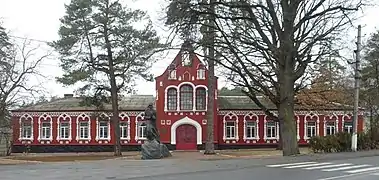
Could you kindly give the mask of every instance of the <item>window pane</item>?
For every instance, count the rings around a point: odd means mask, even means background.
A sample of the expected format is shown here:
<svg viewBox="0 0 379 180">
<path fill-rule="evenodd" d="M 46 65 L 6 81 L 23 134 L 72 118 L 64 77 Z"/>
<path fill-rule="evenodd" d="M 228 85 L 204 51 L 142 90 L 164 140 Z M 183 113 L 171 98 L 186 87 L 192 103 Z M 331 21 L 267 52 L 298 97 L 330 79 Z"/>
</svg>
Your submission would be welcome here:
<svg viewBox="0 0 379 180">
<path fill-rule="evenodd" d="M 206 89 L 204 88 L 197 88 L 196 91 L 196 109 L 199 110 L 205 110 L 206 108 Z"/>
<path fill-rule="evenodd" d="M 183 110 L 192 110 L 193 108 L 193 88 L 191 86 L 187 85 L 183 85 L 180 89 L 180 109 Z"/>
<path fill-rule="evenodd" d="M 176 110 L 177 108 L 177 90 L 173 88 L 170 88 L 167 93 L 167 109 L 170 110 Z"/>
</svg>

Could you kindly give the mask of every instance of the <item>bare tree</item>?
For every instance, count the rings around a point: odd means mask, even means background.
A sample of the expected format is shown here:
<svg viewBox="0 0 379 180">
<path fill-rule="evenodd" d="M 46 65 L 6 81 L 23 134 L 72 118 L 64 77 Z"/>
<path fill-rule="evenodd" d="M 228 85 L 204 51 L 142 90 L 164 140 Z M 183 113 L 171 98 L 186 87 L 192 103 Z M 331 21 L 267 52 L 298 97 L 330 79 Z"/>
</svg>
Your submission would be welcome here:
<svg viewBox="0 0 379 180">
<path fill-rule="evenodd" d="M 270 118 L 279 122 L 284 156 L 299 154 L 296 136 L 296 128 L 294 118 L 294 96 L 304 85 L 307 68 L 325 56 L 331 53 L 342 34 L 347 28 L 351 27 L 351 22 L 356 19 L 355 14 L 364 4 L 359 0 L 315 0 L 311 1 L 297 0 L 221 0 L 213 3 L 216 8 L 214 26 L 218 35 L 215 45 L 215 50 L 220 59 L 219 64 L 230 71 L 232 75 L 229 79 L 237 85 L 245 88 L 244 93 L 254 101 Z M 177 13 L 186 12 L 176 16 L 182 21 L 176 21 L 178 29 L 186 27 L 190 24 L 205 24 L 198 18 L 212 11 L 203 9 L 208 6 L 198 1 L 192 1 L 178 8 L 188 8 Z M 277 106 L 278 112 L 272 112 L 257 99 L 257 94 L 263 94 Z"/>
<path fill-rule="evenodd" d="M 45 77 L 37 71 L 41 64 L 47 57 L 51 55 L 51 51 L 39 57 L 35 54 L 39 47 L 34 45 L 30 40 L 26 39 L 19 45 L 16 43 L 11 41 L 5 33 L 3 34 L 7 39 L 3 42 L 7 42 L 5 47 L 5 43 L 2 43 L 2 55 L 0 61 L 0 127 L 10 127 L 9 116 L 9 109 L 27 104 L 34 99 L 34 95 L 40 94 L 42 90 L 38 84 L 32 83 L 29 81 L 34 77 Z"/>
</svg>

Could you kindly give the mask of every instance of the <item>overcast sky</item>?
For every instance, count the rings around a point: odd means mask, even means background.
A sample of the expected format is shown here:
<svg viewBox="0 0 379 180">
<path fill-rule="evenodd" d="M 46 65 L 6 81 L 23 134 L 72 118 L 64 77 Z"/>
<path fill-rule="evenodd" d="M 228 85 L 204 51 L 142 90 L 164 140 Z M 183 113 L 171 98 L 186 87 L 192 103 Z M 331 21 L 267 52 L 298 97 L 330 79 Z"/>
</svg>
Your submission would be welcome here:
<svg viewBox="0 0 379 180">
<path fill-rule="evenodd" d="M 0 17 L 1 17 L 5 27 L 9 30 L 12 36 L 25 37 L 36 40 L 45 41 L 49 41 L 56 40 L 58 37 L 57 32 L 60 24 L 59 19 L 65 14 L 64 4 L 69 2 L 71 0 L 0 0 Z M 48 76 L 49 80 L 38 80 L 39 82 L 43 82 L 44 86 L 51 96 L 63 96 L 64 93 L 73 93 L 74 89 L 73 87 L 63 87 L 55 82 L 54 77 L 61 75 L 62 72 L 58 65 L 59 61 L 54 57 L 43 62 L 41 69 L 44 75 Z M 163 4 L 163 0 L 124 0 L 130 7 L 136 7 L 147 10 L 153 21 L 156 26 L 163 26 L 158 24 L 159 12 Z M 366 36 L 375 31 L 376 27 L 379 26 L 378 13 L 377 14 L 378 8 L 372 8 L 365 11 L 364 17 L 361 19 L 360 23 L 363 27 L 363 33 Z M 161 74 L 177 52 L 172 52 L 170 55 L 161 59 L 153 66 L 152 71 L 156 76 Z M 148 83 L 144 81 L 140 81 L 140 85 L 137 86 L 138 94 L 148 94 L 155 95 L 155 82 Z M 356 34 L 352 34 L 352 37 L 347 37 L 354 40 Z M 160 28 L 156 27 L 159 33 L 164 31 Z M 224 86 L 229 83 L 220 83 L 220 86 Z M 42 42 L 34 41 L 34 43 L 42 44 Z"/>
</svg>

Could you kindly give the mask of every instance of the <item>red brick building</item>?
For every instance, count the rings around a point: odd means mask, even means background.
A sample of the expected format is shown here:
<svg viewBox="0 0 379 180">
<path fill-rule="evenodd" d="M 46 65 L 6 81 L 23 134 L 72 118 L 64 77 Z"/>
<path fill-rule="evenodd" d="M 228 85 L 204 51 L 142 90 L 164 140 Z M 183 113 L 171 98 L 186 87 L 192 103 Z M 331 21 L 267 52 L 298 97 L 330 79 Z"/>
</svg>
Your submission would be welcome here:
<svg viewBox="0 0 379 180">
<path fill-rule="evenodd" d="M 157 124 L 162 142 L 168 145 L 170 149 L 190 150 L 203 148 L 206 138 L 206 127 L 207 123 L 206 116 L 208 98 L 207 91 L 207 69 L 197 56 L 183 48 L 161 76 L 156 77 L 156 96 L 142 95 L 133 95 L 120 100 L 120 125 L 121 143 L 124 149 L 138 149 L 146 138 L 143 112 L 149 103 L 154 102 L 157 112 Z M 112 151 L 114 142 L 113 130 L 109 123 L 111 106 L 106 104 L 105 108 L 110 111 L 95 116 L 96 107 L 85 107 L 80 105 L 82 98 L 71 95 L 65 95 L 66 97 L 49 102 L 38 104 L 25 108 L 12 111 L 13 129 L 13 152 L 23 152 L 28 145 L 32 152 L 53 152 Z M 215 97 L 214 142 L 217 148 L 234 148 L 275 146 L 279 140 L 278 123 L 271 121 L 247 96 L 224 96 L 216 91 Z M 342 131 L 352 132 L 352 110 L 338 105 L 332 108 L 305 110 L 296 106 L 295 119 L 297 126 L 297 138 L 300 145 L 306 145 L 310 136 L 332 134 Z M 261 102 L 275 112 L 275 106 L 261 96 Z M 363 112 L 360 112 L 358 130 L 363 131 Z M 214 86 L 217 87 L 217 80 Z"/>
</svg>

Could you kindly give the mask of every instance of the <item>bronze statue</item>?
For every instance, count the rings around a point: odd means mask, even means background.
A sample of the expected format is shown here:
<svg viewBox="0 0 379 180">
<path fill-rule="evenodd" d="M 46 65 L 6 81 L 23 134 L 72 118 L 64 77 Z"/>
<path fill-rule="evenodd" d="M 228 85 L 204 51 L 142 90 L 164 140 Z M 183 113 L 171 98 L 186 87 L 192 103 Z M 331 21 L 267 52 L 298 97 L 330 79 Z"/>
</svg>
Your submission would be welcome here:
<svg viewBox="0 0 379 180">
<path fill-rule="evenodd" d="M 170 157 L 171 155 L 167 146 L 161 143 L 156 125 L 157 118 L 156 115 L 156 111 L 153 107 L 153 103 L 149 104 L 144 113 L 144 118 L 146 121 L 146 138 L 147 138 L 141 146 L 141 159 L 158 159 L 166 157 Z"/>
<path fill-rule="evenodd" d="M 144 117 L 147 123 L 146 122 L 147 130 L 146 128 L 147 134 L 147 139 L 152 140 L 154 139 L 160 142 L 159 137 L 158 128 L 157 130 L 156 122 L 157 118 L 156 117 L 156 111 L 153 107 L 153 105 L 154 104 L 150 103 L 145 111 L 145 115 Z"/>
</svg>

